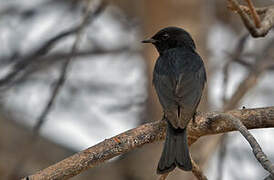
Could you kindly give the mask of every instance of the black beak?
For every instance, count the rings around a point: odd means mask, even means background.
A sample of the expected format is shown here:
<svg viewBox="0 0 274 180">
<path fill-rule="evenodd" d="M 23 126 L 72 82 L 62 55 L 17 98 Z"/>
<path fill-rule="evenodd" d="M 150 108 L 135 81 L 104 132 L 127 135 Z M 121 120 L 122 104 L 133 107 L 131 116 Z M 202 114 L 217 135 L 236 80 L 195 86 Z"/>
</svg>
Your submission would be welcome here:
<svg viewBox="0 0 274 180">
<path fill-rule="evenodd" d="M 147 39 L 140 42 L 144 43 L 156 43 L 157 41 L 157 40 L 150 38 L 152 39 Z"/>
</svg>

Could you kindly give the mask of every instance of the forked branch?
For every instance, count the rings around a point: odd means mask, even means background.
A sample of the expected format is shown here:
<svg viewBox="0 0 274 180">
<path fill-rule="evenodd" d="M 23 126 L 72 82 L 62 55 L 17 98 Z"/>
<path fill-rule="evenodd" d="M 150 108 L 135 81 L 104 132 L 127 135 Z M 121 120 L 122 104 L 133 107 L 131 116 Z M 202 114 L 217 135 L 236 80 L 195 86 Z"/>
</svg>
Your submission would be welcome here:
<svg viewBox="0 0 274 180">
<path fill-rule="evenodd" d="M 240 16 L 244 24 L 250 33 L 253 37 L 264 37 L 274 25 L 274 6 L 272 6 L 261 8 L 255 8 L 252 3 L 251 0 L 246 0 L 248 4 L 249 7 L 243 6 L 238 3 L 237 0 L 228 0 L 230 9 L 237 12 Z M 261 20 L 259 15 L 261 15 L 262 19 Z M 251 20 L 250 16 L 251 17 L 253 18 Z M 253 21 L 255 22 L 253 24 L 252 20 Z"/>
<path fill-rule="evenodd" d="M 114 157 L 128 152 L 149 143 L 154 143 L 152 142 L 163 140 L 165 136 L 166 123 L 162 120 L 144 124 L 138 127 L 125 132 L 106 140 L 61 161 L 24 179 L 34 180 L 41 179 L 67 179 L 76 175 L 85 170 L 96 166 Z M 188 140 L 190 146 L 201 137 L 207 135 L 223 133 L 236 130 L 235 126 L 227 117 L 222 115 L 225 113 L 211 112 L 209 113 L 201 113 L 197 115 L 194 122 L 190 122 L 188 128 Z M 266 107 L 268 108 L 246 109 L 229 111 L 224 114 L 232 116 L 240 120 L 247 129 L 262 128 L 274 127 L 274 107 Z"/>
</svg>

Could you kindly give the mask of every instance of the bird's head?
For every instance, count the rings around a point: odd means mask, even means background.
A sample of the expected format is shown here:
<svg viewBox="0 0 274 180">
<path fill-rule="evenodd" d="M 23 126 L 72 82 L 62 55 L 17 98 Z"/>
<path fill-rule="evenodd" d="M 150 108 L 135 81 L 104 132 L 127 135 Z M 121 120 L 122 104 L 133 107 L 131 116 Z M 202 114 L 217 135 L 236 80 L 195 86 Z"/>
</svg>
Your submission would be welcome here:
<svg viewBox="0 0 274 180">
<path fill-rule="evenodd" d="M 148 39 L 142 41 L 142 43 L 152 43 L 157 49 L 160 54 L 166 50 L 173 48 L 179 47 L 183 47 L 190 48 L 194 50 L 196 48 L 193 40 L 189 33 L 184 30 L 184 29 L 176 27 L 169 27 L 162 29 L 153 36 L 152 38 Z"/>
</svg>

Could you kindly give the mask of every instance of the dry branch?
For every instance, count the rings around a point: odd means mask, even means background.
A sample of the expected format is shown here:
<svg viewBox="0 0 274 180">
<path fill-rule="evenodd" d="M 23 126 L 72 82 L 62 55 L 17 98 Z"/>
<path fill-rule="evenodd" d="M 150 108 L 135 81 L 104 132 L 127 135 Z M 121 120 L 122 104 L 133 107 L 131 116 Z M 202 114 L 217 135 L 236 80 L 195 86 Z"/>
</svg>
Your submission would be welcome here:
<svg viewBox="0 0 274 180">
<path fill-rule="evenodd" d="M 78 153 L 59 162 L 24 179 L 34 180 L 41 179 L 67 179 L 76 175 L 82 171 L 100 164 L 114 157 L 128 152 L 147 143 L 152 143 L 156 141 L 163 140 L 165 136 L 166 123 L 163 121 L 156 121 L 154 122 L 145 124 L 116 136 L 99 143 L 98 144 Z M 210 117 L 216 117 L 221 113 L 213 112 L 208 113 L 201 113 L 196 116 L 194 123 L 190 121 L 188 128 L 188 141 L 190 146 L 201 137 L 207 135 L 223 133 L 236 130 L 233 123 L 226 119 L 221 119 L 224 117 L 214 118 Z M 249 129 L 274 127 L 274 107 L 265 107 L 267 108 L 246 109 L 229 111 L 225 114 L 231 115 L 238 119 Z"/>
<path fill-rule="evenodd" d="M 169 174 L 170 173 L 166 173 L 166 174 L 161 175 L 158 180 L 166 180 Z"/>
<path fill-rule="evenodd" d="M 251 9 L 247 10 L 247 8 L 241 8 L 244 7 L 240 5 L 237 1 L 238 0 L 228 0 L 229 4 L 229 8 L 237 12 L 240 16 L 244 24 L 250 33 L 253 37 L 264 37 L 274 25 L 274 6 L 270 6 L 265 8 L 258 8 L 260 9 L 254 8 L 252 4 L 249 4 L 253 7 Z M 263 19 L 261 21 L 257 18 L 259 17 L 258 14 L 259 14 L 263 15 Z M 254 21 L 255 21 L 255 24 L 254 25 L 252 21 L 249 16 L 250 15 L 252 16 Z"/>
<path fill-rule="evenodd" d="M 258 160 L 265 170 L 267 170 L 274 178 L 274 166 L 268 159 L 266 155 L 267 154 L 264 154 L 260 146 L 256 140 L 247 129 L 239 119 L 229 114 L 221 113 L 223 114 L 218 114 L 216 118 L 219 119 L 225 119 L 234 124 L 235 128 L 242 134 L 249 143 L 252 148 L 254 156 L 255 156 L 257 160 Z"/>
<path fill-rule="evenodd" d="M 256 11 L 258 15 L 262 15 L 265 14 L 265 13 L 268 9 L 268 7 L 258 7 L 260 8 L 255 8 L 255 12 Z M 249 7 L 242 5 L 238 6 L 244 11 L 246 11 L 244 12 L 251 16 L 251 11 Z M 233 11 L 234 11 L 236 10 L 232 8 L 234 7 L 229 6 L 227 7 Z"/>
<path fill-rule="evenodd" d="M 261 21 L 259 16 L 256 10 L 255 9 L 255 8 L 251 0 L 246 0 L 247 3 L 250 11 L 251 16 L 253 17 L 254 23 L 256 27 L 256 28 L 260 28 L 261 26 Z"/>
<path fill-rule="evenodd" d="M 207 178 L 202 171 L 195 161 L 191 158 L 192 163 L 193 167 L 192 171 L 193 175 L 198 179 L 196 180 L 207 180 Z"/>
</svg>

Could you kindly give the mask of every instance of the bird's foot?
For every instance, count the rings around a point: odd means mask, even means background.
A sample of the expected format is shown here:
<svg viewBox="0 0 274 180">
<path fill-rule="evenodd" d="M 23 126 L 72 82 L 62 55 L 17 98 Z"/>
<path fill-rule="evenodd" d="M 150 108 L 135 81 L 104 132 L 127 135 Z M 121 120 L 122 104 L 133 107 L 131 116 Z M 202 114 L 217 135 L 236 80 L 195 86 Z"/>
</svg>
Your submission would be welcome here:
<svg viewBox="0 0 274 180">
<path fill-rule="evenodd" d="M 166 120 L 166 116 L 164 112 L 162 114 L 162 119 L 160 120 L 165 121 Z"/>
<path fill-rule="evenodd" d="M 202 113 L 198 111 L 197 110 L 194 114 L 192 119 L 193 125 L 197 125 L 196 121 L 196 117 Z"/>
</svg>

